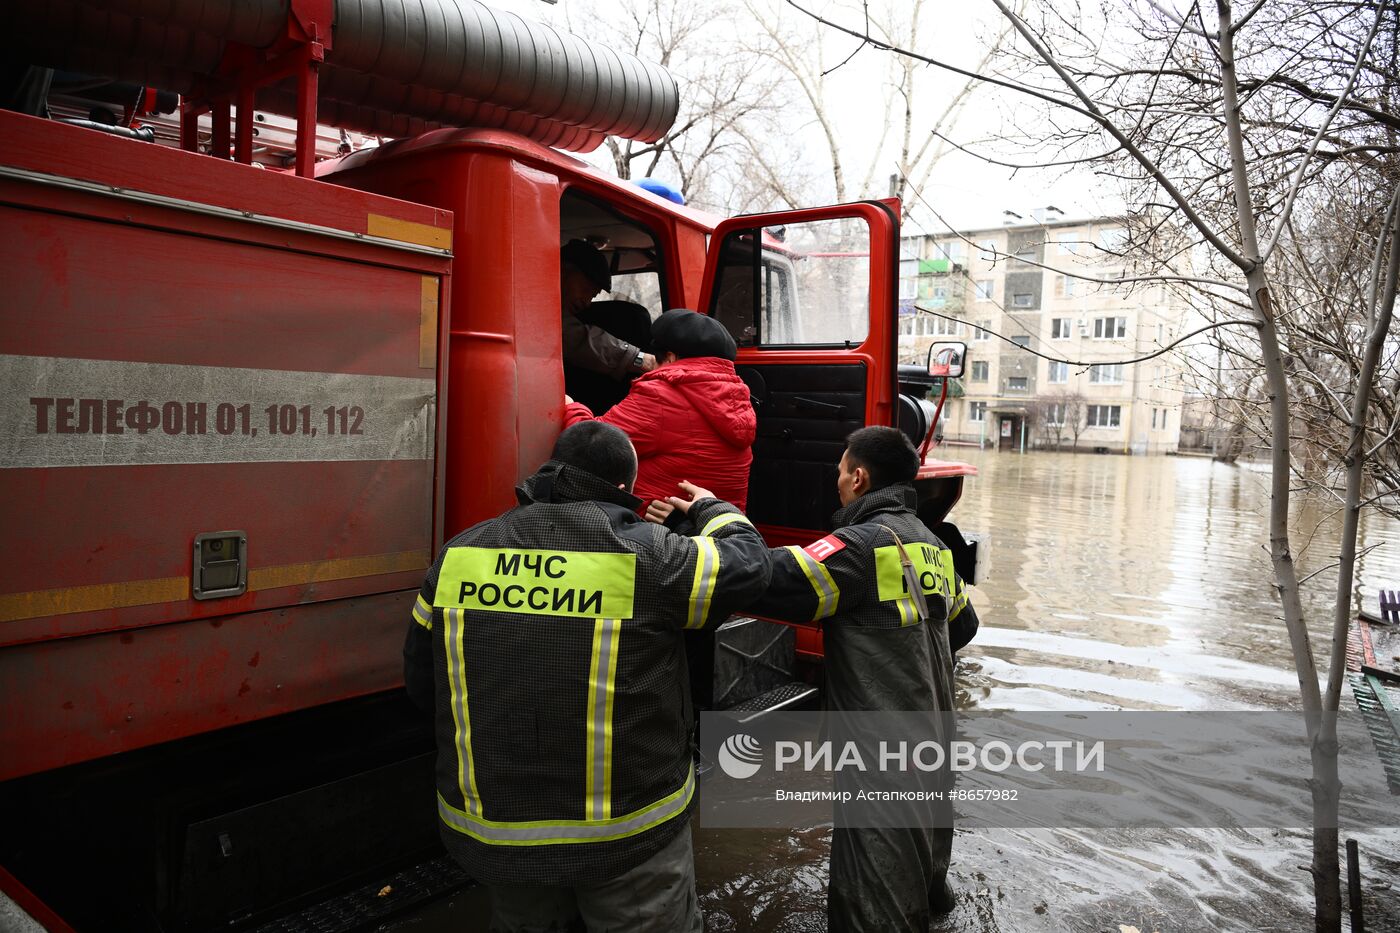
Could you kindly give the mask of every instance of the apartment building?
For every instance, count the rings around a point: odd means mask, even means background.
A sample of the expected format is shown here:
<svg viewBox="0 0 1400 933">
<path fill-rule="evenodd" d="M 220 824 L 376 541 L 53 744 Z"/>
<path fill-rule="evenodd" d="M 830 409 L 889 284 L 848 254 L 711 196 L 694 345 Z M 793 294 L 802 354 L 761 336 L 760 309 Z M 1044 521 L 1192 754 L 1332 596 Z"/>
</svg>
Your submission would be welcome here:
<svg viewBox="0 0 1400 933">
<path fill-rule="evenodd" d="M 1106 217 L 1072 220 L 1038 214 L 1039 219 L 947 235 L 907 237 L 902 243 L 900 279 L 900 361 L 924 363 L 930 345 L 941 339 L 966 340 L 970 357 L 964 378 L 951 385 L 943 422 L 945 439 L 1013 449 L 1057 448 L 1131 453 L 1159 453 L 1177 448 L 1180 435 L 1183 363 L 1175 352 L 1138 364 L 1122 363 L 1166 346 L 1183 334 L 1190 308 L 1164 284 L 1121 282 L 1133 274 L 1124 253 L 1126 230 L 1121 219 Z"/>
</svg>

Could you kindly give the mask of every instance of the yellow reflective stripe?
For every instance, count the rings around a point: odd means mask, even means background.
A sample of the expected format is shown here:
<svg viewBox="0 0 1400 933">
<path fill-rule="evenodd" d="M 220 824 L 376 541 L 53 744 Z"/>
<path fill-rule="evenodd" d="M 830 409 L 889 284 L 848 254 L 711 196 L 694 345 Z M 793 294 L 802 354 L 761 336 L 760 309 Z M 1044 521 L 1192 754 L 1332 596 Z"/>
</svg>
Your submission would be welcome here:
<svg viewBox="0 0 1400 933">
<path fill-rule="evenodd" d="M 453 229 L 435 226 L 388 216 L 369 213 L 366 220 L 366 233 L 371 236 L 442 249 L 450 249 L 452 244 Z"/>
<path fill-rule="evenodd" d="M 835 614 L 839 600 L 839 589 L 827 568 L 820 562 L 814 559 L 801 548 L 796 546 L 788 546 L 784 549 L 789 551 L 813 588 L 818 600 L 817 607 L 812 618 L 813 622 Z"/>
<path fill-rule="evenodd" d="M 0 596 L 0 623 L 48 616 L 72 614 L 181 601 L 190 598 L 190 577 L 186 576 L 129 581 L 4 594 Z M 391 573 L 425 570 L 432 561 L 426 549 L 389 554 L 365 556 L 251 569 L 248 574 L 248 592 L 323 582 L 330 582 Z"/>
<path fill-rule="evenodd" d="M 696 568 L 689 600 L 687 620 L 684 627 L 688 629 L 704 628 L 719 571 L 720 556 L 717 546 L 711 539 L 703 537 L 692 538 L 697 547 Z"/>
<path fill-rule="evenodd" d="M 414 621 L 426 629 L 432 631 L 432 606 L 419 593 L 412 611 Z"/>
<path fill-rule="evenodd" d="M 708 537 L 721 528 L 737 521 L 751 526 L 752 524 L 745 515 L 738 513 L 723 513 L 711 519 L 700 531 L 700 536 Z"/>
<path fill-rule="evenodd" d="M 613 661 L 606 686 L 606 701 L 602 720 L 605 725 L 604 739 L 603 786 L 603 810 L 599 816 L 603 819 L 611 819 L 611 785 L 613 757 L 613 742 L 614 734 L 613 723 L 616 673 L 619 666 L 616 659 L 621 626 L 619 621 L 613 620 L 615 631 L 613 638 Z"/>
<path fill-rule="evenodd" d="M 636 555 L 632 553 L 558 551 L 508 548 L 452 547 L 444 555 L 432 604 L 440 608 L 457 607 L 480 611 L 588 618 L 628 619 L 633 616 L 636 573 Z"/>
<path fill-rule="evenodd" d="M 897 605 L 901 616 L 901 626 L 905 626 L 917 623 L 919 620 L 918 609 L 911 596 L 897 601 Z"/>
<path fill-rule="evenodd" d="M 957 594 L 951 601 L 948 616 L 949 621 L 954 620 L 967 605 L 969 601 L 969 597 L 964 587 L 959 586 Z"/>
<path fill-rule="evenodd" d="M 944 549 L 939 551 L 937 556 L 939 567 L 943 577 L 944 592 L 948 595 L 948 619 L 952 622 L 968 603 L 967 589 L 957 575 L 954 564 L 954 557 L 951 550 Z"/>
<path fill-rule="evenodd" d="M 586 738 L 585 815 L 590 820 L 609 819 L 611 806 L 612 717 L 620 624 L 618 620 L 596 619 L 590 664 Z"/>
<path fill-rule="evenodd" d="M 693 766 L 681 787 L 654 803 L 625 815 L 605 819 L 509 822 L 488 820 L 452 807 L 439 793 L 438 798 L 439 817 L 451 829 L 489 844 L 521 846 L 600 842 L 624 838 L 640 834 L 684 813 L 694 795 L 695 783 Z"/>
<path fill-rule="evenodd" d="M 467 688 L 464 669 L 463 609 L 447 609 L 442 612 L 445 624 L 446 655 L 451 697 L 451 705 L 455 728 L 455 745 L 458 761 L 458 783 L 466 809 L 479 815 L 481 811 L 481 803 L 475 779 Z"/>
</svg>

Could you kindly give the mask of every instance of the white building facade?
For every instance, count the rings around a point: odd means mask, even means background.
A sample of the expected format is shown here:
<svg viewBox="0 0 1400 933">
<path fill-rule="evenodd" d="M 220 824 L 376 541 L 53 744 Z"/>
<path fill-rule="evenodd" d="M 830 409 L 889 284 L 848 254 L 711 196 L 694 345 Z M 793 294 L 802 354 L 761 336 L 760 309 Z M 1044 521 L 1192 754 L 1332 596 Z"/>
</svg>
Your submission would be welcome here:
<svg viewBox="0 0 1400 933">
<path fill-rule="evenodd" d="M 942 422 L 945 440 L 1011 449 L 1073 449 L 1125 453 L 1161 453 L 1178 449 L 1184 364 L 1178 353 L 1169 352 L 1140 364 L 1123 363 L 1158 351 L 1182 336 L 1192 310 L 1167 284 L 1122 282 L 1134 274 L 1121 252 L 1126 232 L 1122 221 L 1113 217 L 1085 220 L 1051 220 L 936 236 L 906 237 L 902 243 L 900 294 L 900 362 L 923 363 L 933 341 L 954 339 L 967 341 L 969 349 L 965 378 L 951 386 Z"/>
</svg>

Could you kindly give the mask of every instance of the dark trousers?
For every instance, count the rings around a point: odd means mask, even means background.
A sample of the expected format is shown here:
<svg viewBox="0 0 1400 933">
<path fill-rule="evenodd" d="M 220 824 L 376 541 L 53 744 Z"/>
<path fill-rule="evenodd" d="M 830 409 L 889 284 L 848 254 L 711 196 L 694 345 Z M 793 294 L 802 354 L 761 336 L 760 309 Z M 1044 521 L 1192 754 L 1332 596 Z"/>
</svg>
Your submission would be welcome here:
<svg viewBox="0 0 1400 933">
<path fill-rule="evenodd" d="M 691 829 L 688 825 L 668 844 L 642 864 L 617 877 L 603 882 L 565 887 L 533 885 L 490 885 L 492 900 L 491 930 L 501 933 L 559 933 L 585 930 L 589 933 L 646 933 L 663 930 L 672 933 L 702 933 L 703 924 L 697 899 Z"/>
<path fill-rule="evenodd" d="M 829 933 L 927 933 L 931 919 L 947 911 L 944 893 L 953 833 L 952 828 L 837 828 L 832 833 L 828 906 Z"/>
</svg>

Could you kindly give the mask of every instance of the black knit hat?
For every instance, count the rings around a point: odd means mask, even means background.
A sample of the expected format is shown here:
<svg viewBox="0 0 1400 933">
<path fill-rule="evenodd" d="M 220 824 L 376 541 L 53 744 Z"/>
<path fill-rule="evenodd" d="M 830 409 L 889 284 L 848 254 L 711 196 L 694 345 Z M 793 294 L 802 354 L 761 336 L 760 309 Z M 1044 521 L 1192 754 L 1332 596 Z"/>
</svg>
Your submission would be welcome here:
<svg viewBox="0 0 1400 933">
<path fill-rule="evenodd" d="M 573 266 L 586 276 L 594 285 L 603 290 L 610 290 L 611 278 L 608 262 L 600 251 L 582 239 L 573 239 L 563 246 L 560 251 L 561 263 L 567 263 Z"/>
<path fill-rule="evenodd" d="M 664 312 L 652 325 L 652 350 L 657 355 L 667 352 L 675 353 L 678 358 L 707 357 L 716 357 L 734 361 L 737 355 L 736 343 L 725 327 L 713 318 L 687 309 L 672 309 Z"/>
</svg>

